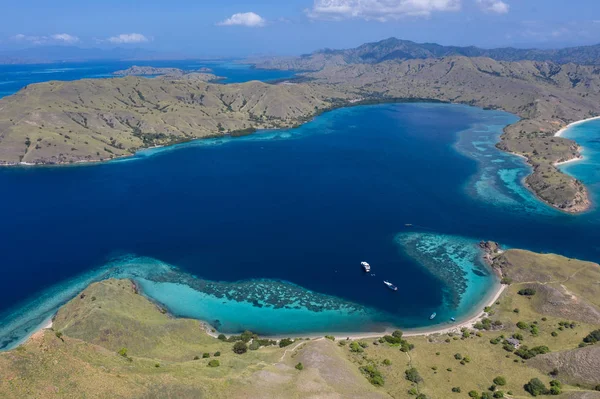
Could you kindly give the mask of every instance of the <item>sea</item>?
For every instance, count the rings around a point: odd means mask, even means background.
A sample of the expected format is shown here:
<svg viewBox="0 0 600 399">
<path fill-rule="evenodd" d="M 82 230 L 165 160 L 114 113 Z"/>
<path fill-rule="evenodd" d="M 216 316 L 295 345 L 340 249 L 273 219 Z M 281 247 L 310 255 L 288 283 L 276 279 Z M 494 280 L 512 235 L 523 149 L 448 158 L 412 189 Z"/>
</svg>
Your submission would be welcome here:
<svg viewBox="0 0 600 399">
<path fill-rule="evenodd" d="M 132 157 L 99 164 L 52 167 L 6 167 L 0 169 L 2 235 L 0 241 L 0 349 L 13 348 L 52 317 L 56 310 L 89 284 L 106 278 L 132 278 L 147 296 L 163 305 L 174 315 L 205 320 L 220 332 L 235 333 L 247 329 L 264 335 L 297 336 L 331 333 L 381 332 L 391 328 L 414 330 L 450 325 L 481 310 L 500 283 L 482 260 L 478 244 L 482 240 L 498 241 L 504 248 L 519 248 L 600 262 L 600 214 L 596 206 L 582 215 L 569 215 L 543 204 L 521 183 L 531 169 L 522 159 L 494 148 L 504 127 L 519 120 L 512 114 L 462 105 L 423 103 L 399 103 L 345 108 L 325 113 L 296 129 L 260 131 L 250 136 L 213 138 L 162 148 L 143 150 Z M 0 66 L 0 92 L 8 96 L 26 85 L 52 79 L 109 78 L 114 71 L 132 66 L 133 61 L 50 65 Z M 560 167 L 586 183 L 596 205 L 600 188 L 600 121 L 592 121 L 570 128 L 564 136 L 577 140 L 584 148 L 585 160 Z M 186 61 L 150 62 L 137 64 L 194 69 L 206 66 L 228 79 L 224 84 L 254 80 L 268 81 L 293 77 L 294 72 L 262 71 L 227 60 L 194 62 Z M 371 273 L 363 272 L 360 261 L 371 263 Z M 398 291 L 388 290 L 383 280 L 396 284 Z"/>
</svg>

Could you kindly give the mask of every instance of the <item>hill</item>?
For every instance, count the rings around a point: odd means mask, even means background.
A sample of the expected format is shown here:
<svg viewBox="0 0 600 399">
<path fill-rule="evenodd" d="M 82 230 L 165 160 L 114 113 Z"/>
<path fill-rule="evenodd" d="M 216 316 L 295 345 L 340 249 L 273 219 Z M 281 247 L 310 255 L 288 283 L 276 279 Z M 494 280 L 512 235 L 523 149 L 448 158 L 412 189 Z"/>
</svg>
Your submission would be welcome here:
<svg viewBox="0 0 600 399">
<path fill-rule="evenodd" d="M 214 75 L 191 73 L 176 77 L 163 77 L 155 79 L 132 77 L 108 79 L 90 79 L 71 82 L 55 81 L 28 86 L 14 95 L 0 99 L 0 164 L 30 163 L 35 164 L 49 164 L 104 160 L 133 154 L 137 149 L 160 145 L 167 145 L 198 138 L 251 131 L 258 129 L 290 127 L 306 121 L 320 109 L 330 108 L 336 91 L 322 92 L 316 87 L 300 85 L 270 85 L 256 81 L 241 84 L 223 85 L 205 83 L 206 78 L 213 79 Z"/>
<path fill-rule="evenodd" d="M 552 62 L 560 64 L 574 63 L 584 65 L 600 65 L 600 44 L 560 49 L 520 49 L 508 47 L 504 48 L 486 49 L 470 46 L 466 47 L 452 46 L 445 46 L 434 43 L 417 43 L 392 37 L 378 42 L 367 43 L 355 48 L 342 50 L 325 49 L 297 57 L 272 57 L 247 60 L 258 68 L 312 71 L 320 70 L 327 66 L 359 64 L 376 64 L 388 61 L 403 61 L 408 60 L 462 56 L 469 57 L 485 57 L 500 61 L 529 61 Z"/>
</svg>

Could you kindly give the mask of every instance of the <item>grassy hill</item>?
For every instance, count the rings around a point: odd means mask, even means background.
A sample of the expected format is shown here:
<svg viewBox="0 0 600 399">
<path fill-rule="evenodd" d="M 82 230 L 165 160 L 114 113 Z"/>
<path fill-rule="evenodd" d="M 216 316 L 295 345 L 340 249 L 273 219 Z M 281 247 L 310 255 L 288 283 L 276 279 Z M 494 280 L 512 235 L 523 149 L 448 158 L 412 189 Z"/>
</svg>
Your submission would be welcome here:
<svg viewBox="0 0 600 399">
<path fill-rule="evenodd" d="M 72 82 L 55 81 L 28 86 L 14 95 L 0 100 L 0 164 L 19 163 L 62 163 L 105 160 L 120 156 L 130 155 L 139 149 L 159 145 L 167 145 L 182 141 L 258 129 L 290 127 L 302 123 L 322 109 L 330 108 L 337 91 L 325 93 L 314 87 L 302 85 L 270 85 L 255 81 L 242 84 L 223 85 L 206 83 L 204 74 L 188 74 L 178 78 L 165 78 L 151 79 L 132 77 L 109 79 L 89 79 Z"/>
<path fill-rule="evenodd" d="M 14 350 L 0 354 L 0 397 L 7 398 L 385 398 L 468 398 L 471 391 L 482 397 L 530 398 L 525 386 L 531 379 L 538 379 L 549 388 L 552 380 L 559 380 L 563 398 L 598 399 L 600 395 L 596 388 L 600 358 L 599 343 L 578 348 L 587 334 L 600 327 L 599 321 L 570 310 L 575 305 L 599 312 L 600 266 L 554 255 L 544 255 L 511 249 L 496 255 L 492 264 L 513 282 L 494 306 L 486 309 L 486 317 L 472 327 L 449 333 L 415 337 L 347 340 L 338 338 L 297 339 L 285 347 L 249 334 L 218 340 L 205 324 L 199 321 L 171 317 L 161 306 L 146 299 L 130 280 L 109 280 L 93 284 L 64 306 L 55 317 L 53 328 L 36 333 L 28 342 Z M 543 287 L 562 287 L 562 302 L 547 296 Z M 244 354 L 233 353 L 234 345 L 242 345 L 240 340 L 247 340 L 250 347 Z M 513 336 L 520 343 L 519 349 L 507 344 L 505 340 Z M 534 348 L 547 347 L 548 354 L 538 354 Z M 525 288 L 535 289 L 535 293 L 519 294 Z"/>
</svg>

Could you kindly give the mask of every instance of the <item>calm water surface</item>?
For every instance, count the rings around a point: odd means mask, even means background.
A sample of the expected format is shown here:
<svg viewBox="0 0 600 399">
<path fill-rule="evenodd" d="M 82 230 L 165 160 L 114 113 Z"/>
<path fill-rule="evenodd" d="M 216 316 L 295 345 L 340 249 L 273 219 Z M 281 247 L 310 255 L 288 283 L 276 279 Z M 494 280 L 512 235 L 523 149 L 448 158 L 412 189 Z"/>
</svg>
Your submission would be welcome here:
<svg viewBox="0 0 600 399">
<path fill-rule="evenodd" d="M 246 328 L 266 334 L 287 334 L 332 331 L 377 331 L 391 325 L 415 329 L 469 314 L 485 297 L 496 280 L 480 262 L 476 244 L 480 239 L 495 240 L 506 246 L 553 252 L 598 262 L 600 253 L 597 241 L 600 218 L 596 209 L 582 216 L 565 215 L 537 201 L 519 182 L 530 171 L 521 159 L 494 149 L 503 126 L 518 120 L 510 114 L 457 105 L 423 104 L 396 104 L 349 108 L 327 113 L 298 129 L 263 133 L 245 137 L 205 140 L 165 149 L 143 151 L 134 158 L 91 166 L 0 169 L 3 233 L 0 248 L 3 276 L 0 282 L 1 346 L 10 347 L 51 314 L 54 309 L 90 282 L 110 276 L 135 278 L 149 296 L 166 304 L 173 313 L 208 320 L 222 331 L 231 332 Z M 597 193 L 600 176 L 570 168 L 573 174 L 587 173 L 584 180 Z M 370 261 L 374 276 L 362 273 L 359 261 Z M 397 293 L 384 288 L 383 278 L 401 287 Z M 600 138 L 600 125 L 586 134 Z M 434 310 L 439 318 L 428 320 Z"/>
</svg>

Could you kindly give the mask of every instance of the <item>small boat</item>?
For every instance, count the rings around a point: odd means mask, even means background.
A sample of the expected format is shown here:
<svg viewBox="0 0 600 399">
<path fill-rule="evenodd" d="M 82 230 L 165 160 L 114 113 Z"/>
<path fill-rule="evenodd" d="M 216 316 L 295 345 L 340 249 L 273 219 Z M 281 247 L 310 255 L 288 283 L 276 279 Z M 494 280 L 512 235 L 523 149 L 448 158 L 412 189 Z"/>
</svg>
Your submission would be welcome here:
<svg viewBox="0 0 600 399">
<path fill-rule="evenodd" d="M 368 263 L 364 261 L 362 262 L 361 263 L 361 264 L 365 272 L 370 272 L 371 268 L 369 264 L 370 263 Z"/>
<path fill-rule="evenodd" d="M 411 227 L 414 225 L 410 223 L 406 223 L 405 226 L 407 227 Z"/>
<path fill-rule="evenodd" d="M 435 313 L 432 313 L 429 319 L 432 320 L 437 316 L 437 313 L 433 312 Z"/>
<path fill-rule="evenodd" d="M 454 322 L 457 320 L 453 317 L 452 317 L 449 319 L 453 322 Z"/>
<path fill-rule="evenodd" d="M 398 289 L 398 287 L 397 287 L 391 283 L 387 281 L 384 281 L 384 284 L 389 288 L 394 291 L 397 291 Z"/>
</svg>

